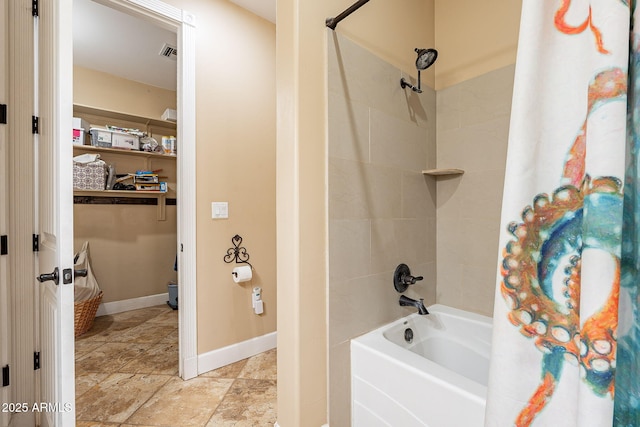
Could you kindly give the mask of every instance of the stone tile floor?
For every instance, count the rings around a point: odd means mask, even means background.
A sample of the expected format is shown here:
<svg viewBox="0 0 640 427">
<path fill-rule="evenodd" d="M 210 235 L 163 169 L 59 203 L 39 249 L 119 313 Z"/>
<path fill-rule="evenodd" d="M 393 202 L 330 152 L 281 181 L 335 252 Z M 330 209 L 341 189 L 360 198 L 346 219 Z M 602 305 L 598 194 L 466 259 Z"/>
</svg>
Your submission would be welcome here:
<svg viewBox="0 0 640 427">
<path fill-rule="evenodd" d="M 76 415 L 78 427 L 185 427 L 189 426 L 206 427 L 272 427 L 276 420 L 276 349 L 269 351 L 201 375 L 186 382 L 178 377 L 178 313 L 167 306 L 158 306 L 98 318 L 91 330 L 76 340 Z"/>
</svg>

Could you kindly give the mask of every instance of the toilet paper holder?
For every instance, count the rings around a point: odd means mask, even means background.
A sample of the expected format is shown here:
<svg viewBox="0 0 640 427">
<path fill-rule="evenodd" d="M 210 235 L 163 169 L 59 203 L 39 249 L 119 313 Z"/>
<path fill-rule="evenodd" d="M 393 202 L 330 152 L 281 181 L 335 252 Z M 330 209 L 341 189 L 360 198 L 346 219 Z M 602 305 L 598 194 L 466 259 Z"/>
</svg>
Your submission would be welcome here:
<svg viewBox="0 0 640 427">
<path fill-rule="evenodd" d="M 228 249 L 227 253 L 224 257 L 225 263 L 231 263 L 235 261 L 237 263 L 246 263 L 253 269 L 252 265 L 248 261 L 250 257 L 246 249 L 246 248 L 240 246 L 242 243 L 242 237 L 236 234 L 231 240 L 234 247 Z"/>
</svg>

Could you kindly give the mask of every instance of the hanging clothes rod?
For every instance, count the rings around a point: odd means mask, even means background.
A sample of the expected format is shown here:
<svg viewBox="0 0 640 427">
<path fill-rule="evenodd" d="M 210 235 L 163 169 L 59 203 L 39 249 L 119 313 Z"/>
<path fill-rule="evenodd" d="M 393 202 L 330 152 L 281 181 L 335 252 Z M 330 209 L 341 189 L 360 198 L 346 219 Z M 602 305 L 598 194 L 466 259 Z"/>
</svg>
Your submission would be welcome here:
<svg viewBox="0 0 640 427">
<path fill-rule="evenodd" d="M 359 0 L 340 14 L 334 18 L 327 18 L 325 22 L 327 27 L 335 30 L 338 23 L 344 19 L 357 10 L 370 0 Z"/>
</svg>

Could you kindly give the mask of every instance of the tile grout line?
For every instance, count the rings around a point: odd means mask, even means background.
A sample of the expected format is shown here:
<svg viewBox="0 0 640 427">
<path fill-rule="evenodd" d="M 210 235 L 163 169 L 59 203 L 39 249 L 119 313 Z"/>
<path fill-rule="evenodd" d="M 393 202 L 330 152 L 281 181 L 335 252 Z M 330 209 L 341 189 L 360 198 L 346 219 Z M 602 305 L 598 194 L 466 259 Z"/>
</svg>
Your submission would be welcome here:
<svg viewBox="0 0 640 427">
<path fill-rule="evenodd" d="M 148 402 L 165 386 L 169 383 L 174 375 L 170 375 L 156 374 L 159 376 L 166 376 L 169 378 L 161 385 L 150 395 L 148 399 L 141 403 L 136 410 L 134 410 L 132 414 L 120 424 L 129 424 L 136 425 L 128 422 L 147 402 Z M 161 312 L 154 316 L 142 322 L 138 325 L 133 327 L 134 328 L 141 325 L 146 324 L 151 320 L 159 316 L 165 314 Z M 128 365 L 136 359 L 132 359 L 132 360 L 126 363 L 118 369 L 121 369 Z M 148 374 L 141 374 L 144 375 L 155 375 L 152 373 Z M 165 335 L 158 343 L 163 339 L 167 337 Z M 143 352 L 142 357 L 148 349 Z M 138 373 L 134 373 L 133 376 L 138 375 Z M 156 345 L 157 343 L 149 345 L 152 346 Z M 127 328 L 129 331 L 131 328 Z"/>
<path fill-rule="evenodd" d="M 236 377 L 237 378 L 233 378 L 233 382 L 229 385 L 229 387 L 218 404 L 216 406 L 211 414 L 211 415 L 207 420 L 202 427 L 206 427 L 211 421 L 215 415 L 218 409 L 225 399 L 226 399 L 229 392 L 233 386 L 236 382 L 238 378 Z"/>
<path fill-rule="evenodd" d="M 140 403 L 134 411 L 122 422 L 117 422 L 113 425 L 140 425 L 157 426 L 159 427 L 165 424 L 146 423 L 142 424 L 135 424 L 130 421 L 146 404 L 153 399 L 172 381 L 174 377 L 179 378 L 177 374 L 153 373 L 153 371 L 149 373 L 121 372 L 119 370 L 139 359 L 145 355 L 148 350 L 156 346 L 161 345 L 170 346 L 173 342 L 161 342 L 174 332 L 172 331 L 155 343 L 148 343 L 130 342 L 124 344 L 135 344 L 149 346 L 143 352 L 121 366 L 117 368 L 114 372 L 100 372 L 86 371 L 85 374 L 104 374 L 107 376 L 88 389 L 81 395 L 76 396 L 76 400 L 97 387 L 107 379 L 116 374 L 123 374 L 128 375 L 132 378 L 139 375 L 165 377 L 166 379 L 144 402 Z M 245 363 L 237 373 L 220 377 L 214 377 L 198 376 L 214 380 L 232 380 L 219 401 L 202 427 L 206 427 L 212 420 L 224 402 L 230 403 L 229 399 L 233 400 L 230 393 L 240 380 L 247 381 L 247 384 L 257 384 L 260 382 L 267 381 L 273 385 L 277 384 L 277 380 L 262 378 L 241 378 L 248 365 L 248 361 L 257 355 L 245 359 Z M 101 342 L 96 348 L 89 351 L 82 355 L 81 360 L 95 351 L 110 343 L 122 343 L 118 341 L 110 341 L 110 339 L 117 339 L 117 336 L 133 328 L 146 324 L 157 326 L 167 325 L 167 322 L 151 322 L 161 316 L 167 316 L 167 312 L 160 312 L 154 316 L 139 323 L 131 326 L 119 331 L 112 331 L 106 341 Z M 114 423 L 108 420 L 102 421 L 94 419 L 88 420 L 77 420 L 83 422 Z M 90 414 L 91 418 L 95 418 L 96 414 Z M 246 375 L 251 375 L 252 368 Z M 109 331 L 108 326 L 105 331 Z"/>
<path fill-rule="evenodd" d="M 99 382 L 79 396 L 76 396 L 76 400 L 94 388 L 97 387 L 107 379 L 115 374 L 124 374 L 133 376 L 140 375 L 137 373 L 123 372 L 118 371 L 123 368 L 135 360 L 137 358 L 134 358 L 116 369 L 115 372 L 86 372 L 89 373 L 103 373 L 107 374 L 107 377 Z M 118 422 L 117 424 L 127 424 L 129 419 L 152 398 L 156 395 L 157 392 L 169 382 L 174 375 L 168 374 L 156 374 L 151 373 L 147 374 L 139 374 L 145 375 L 165 376 L 169 378 L 153 392 L 147 400 L 146 400 L 122 423 Z M 166 314 L 165 312 L 160 312 L 154 316 L 139 323 L 128 321 L 123 321 L 119 323 L 130 323 L 135 324 L 117 332 L 128 331 L 136 327 L 148 323 L 149 321 Z M 108 341 L 103 341 L 101 345 L 82 356 L 83 359 L 91 353 L 109 343 L 123 343 L 118 341 Z M 156 343 L 149 343 L 123 342 L 126 344 L 143 344 L 148 345 L 151 347 L 160 343 L 166 336 Z M 102 422 L 104 421 L 93 419 L 91 420 L 82 420 L 80 421 Z M 140 356 L 144 355 L 148 349 L 146 349 Z M 162 321 L 158 325 L 164 324 Z M 113 421 L 106 421 L 110 423 Z"/>
<path fill-rule="evenodd" d="M 126 424 L 137 425 L 130 422 L 129 421 L 130 419 L 135 416 L 138 411 L 148 402 L 165 386 L 170 382 L 173 376 L 174 375 L 163 375 L 161 376 L 166 376 L 169 378 L 161 385 L 150 395 L 148 399 L 144 401 L 141 405 L 139 405 L 137 409 L 133 411 L 133 413 L 127 418 L 126 418 L 124 422 L 120 423 L 121 425 Z M 144 375 L 152 375 L 150 374 L 141 374 Z M 134 376 L 139 374 L 133 374 Z"/>
</svg>

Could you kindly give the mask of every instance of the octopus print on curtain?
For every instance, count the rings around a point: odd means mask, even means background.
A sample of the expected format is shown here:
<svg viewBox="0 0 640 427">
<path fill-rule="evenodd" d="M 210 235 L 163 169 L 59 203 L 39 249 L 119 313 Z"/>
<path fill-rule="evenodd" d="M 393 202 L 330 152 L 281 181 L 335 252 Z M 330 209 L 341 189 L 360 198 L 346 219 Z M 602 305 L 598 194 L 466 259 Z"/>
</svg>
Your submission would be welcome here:
<svg viewBox="0 0 640 427">
<path fill-rule="evenodd" d="M 638 281 L 640 229 L 640 208 L 637 155 L 640 144 L 640 62 L 640 47 L 631 18 L 636 6 L 623 0 L 523 0 L 503 201 L 493 343 L 485 426 L 513 426 L 570 427 L 640 426 L 640 380 L 639 376 L 640 338 L 638 327 Z"/>
</svg>

